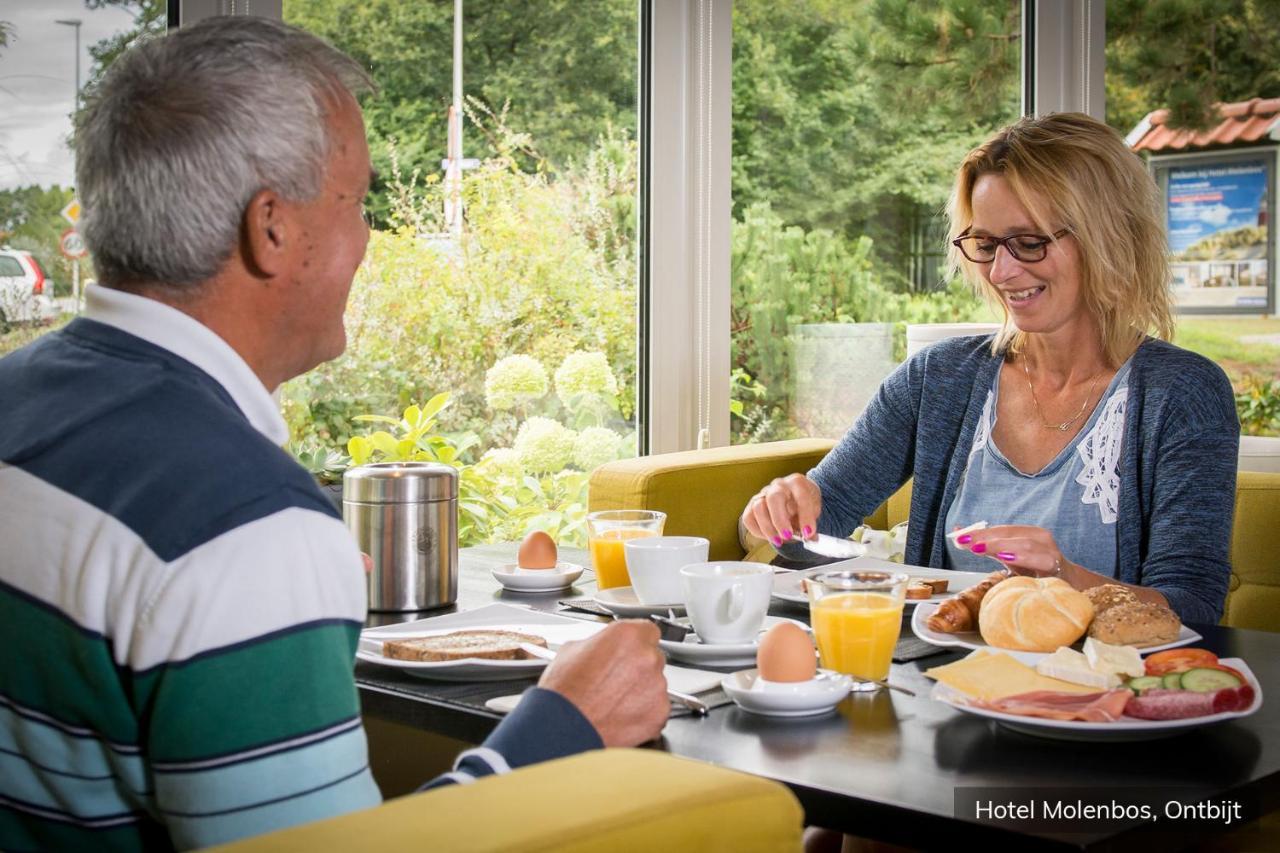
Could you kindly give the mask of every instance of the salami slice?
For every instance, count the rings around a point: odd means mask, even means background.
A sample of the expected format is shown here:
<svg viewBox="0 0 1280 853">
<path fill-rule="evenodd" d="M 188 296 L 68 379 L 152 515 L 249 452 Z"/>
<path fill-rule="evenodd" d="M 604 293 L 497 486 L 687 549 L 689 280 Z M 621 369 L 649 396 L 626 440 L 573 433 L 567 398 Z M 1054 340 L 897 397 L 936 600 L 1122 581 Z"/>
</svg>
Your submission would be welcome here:
<svg viewBox="0 0 1280 853">
<path fill-rule="evenodd" d="M 1207 716 L 1218 713 L 1241 711 L 1253 704 L 1255 695 L 1253 687 L 1247 684 L 1235 688 L 1226 688 L 1210 693 L 1198 693 L 1194 691 L 1157 689 L 1149 690 L 1129 701 L 1124 710 L 1127 716 L 1150 720 L 1171 720 Z"/>
<path fill-rule="evenodd" d="M 1206 716 L 1214 713 L 1214 694 L 1197 693 L 1193 691 L 1155 689 L 1147 691 L 1130 701 L 1124 710 L 1127 715 L 1136 718 L 1152 720 L 1170 720 Z"/>
</svg>

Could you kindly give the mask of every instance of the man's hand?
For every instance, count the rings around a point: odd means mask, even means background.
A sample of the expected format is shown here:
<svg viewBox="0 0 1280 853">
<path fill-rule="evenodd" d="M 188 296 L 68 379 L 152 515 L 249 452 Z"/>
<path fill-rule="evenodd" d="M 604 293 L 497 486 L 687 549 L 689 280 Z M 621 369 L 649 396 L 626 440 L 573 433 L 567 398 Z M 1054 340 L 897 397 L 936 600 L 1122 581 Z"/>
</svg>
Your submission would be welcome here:
<svg viewBox="0 0 1280 853">
<path fill-rule="evenodd" d="M 566 643 L 539 680 L 539 686 L 559 693 L 574 704 L 598 731 L 606 747 L 632 747 L 656 738 L 665 725 L 670 708 L 663 668 L 665 660 L 657 644 L 659 633 L 653 623 L 637 620 L 614 622 L 586 641 Z"/>
</svg>

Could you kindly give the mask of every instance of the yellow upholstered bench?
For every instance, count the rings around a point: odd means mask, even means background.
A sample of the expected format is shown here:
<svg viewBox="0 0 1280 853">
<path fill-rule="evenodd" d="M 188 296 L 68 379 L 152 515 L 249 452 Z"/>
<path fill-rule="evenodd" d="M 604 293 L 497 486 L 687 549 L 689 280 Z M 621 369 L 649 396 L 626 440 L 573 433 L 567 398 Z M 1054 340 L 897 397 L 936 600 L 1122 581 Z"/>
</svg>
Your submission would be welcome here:
<svg viewBox="0 0 1280 853">
<path fill-rule="evenodd" d="M 828 440 L 806 439 L 666 454 L 609 463 L 592 473 L 589 492 L 589 509 L 642 508 L 667 511 L 667 533 L 705 536 L 711 540 L 710 557 L 719 560 L 743 559 L 744 550 L 738 539 L 737 520 L 748 499 L 773 478 L 811 469 L 835 443 Z M 1280 631 L 1280 473 L 1241 472 L 1238 479 L 1231 553 L 1233 571 L 1223 622 L 1227 626 Z M 867 523 L 883 530 L 908 518 L 911 486 L 909 482 L 867 519 Z"/>
<path fill-rule="evenodd" d="M 231 853 L 282 853 L 286 851 L 374 851 L 429 850 L 463 853 L 487 851 L 590 853 L 687 849 L 701 853 L 795 853 L 801 849 L 802 809 L 792 794 L 779 783 L 654 751 L 610 749 L 531 766 L 503 775 L 390 800 L 375 808 L 259 836 L 214 849 Z"/>
</svg>

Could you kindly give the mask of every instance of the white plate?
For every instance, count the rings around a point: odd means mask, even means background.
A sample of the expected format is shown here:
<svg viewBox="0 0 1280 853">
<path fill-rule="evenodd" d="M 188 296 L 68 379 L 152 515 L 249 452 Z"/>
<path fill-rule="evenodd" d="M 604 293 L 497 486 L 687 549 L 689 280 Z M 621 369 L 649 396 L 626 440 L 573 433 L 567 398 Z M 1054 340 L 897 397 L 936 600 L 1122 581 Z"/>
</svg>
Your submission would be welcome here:
<svg viewBox="0 0 1280 853">
<path fill-rule="evenodd" d="M 863 569 L 903 572 L 914 578 L 948 579 L 949 583 L 948 591 L 934 596 L 930 599 L 905 599 L 904 606 L 910 608 L 927 601 L 940 602 L 986 579 L 987 574 L 918 567 L 867 557 L 862 557 L 809 569 L 794 571 L 783 571 L 775 573 L 772 595 L 775 599 L 792 603 L 807 605 L 808 599 L 801 586 L 802 579 L 826 572 Z"/>
<path fill-rule="evenodd" d="M 930 602 L 922 602 L 923 606 L 916 608 L 912 616 L 911 627 L 916 636 L 925 641 L 938 646 L 962 648 L 973 650 L 981 648 L 995 648 L 986 643 L 977 631 L 951 634 L 930 630 L 927 626 L 927 620 L 937 608 L 938 604 Z M 1147 647 L 1137 648 L 1140 654 L 1145 654 L 1186 645 L 1202 639 L 1201 635 L 1182 624 L 1177 640 L 1169 643 Z M 1050 653 L 1025 652 L 1025 656 L 1031 656 L 1033 661 Z"/>
<path fill-rule="evenodd" d="M 730 674 L 721 681 L 722 688 L 737 705 L 747 711 L 767 716 L 788 717 L 809 716 L 831 712 L 848 694 L 853 684 L 849 676 L 826 670 L 819 670 L 816 677 L 805 682 L 787 683 L 765 682 L 759 678 L 757 670 L 753 669 Z"/>
<path fill-rule="evenodd" d="M 510 562 L 490 571 L 492 575 L 507 591 L 520 592 L 541 592 L 559 590 L 569 588 L 582 574 L 584 569 L 581 565 L 560 561 L 554 569 L 540 570 L 517 570 L 516 564 Z"/>
<path fill-rule="evenodd" d="M 585 621 L 503 604 L 492 604 L 476 610 L 368 629 L 362 632 L 356 655 L 357 659 L 378 665 L 391 667 L 421 678 L 452 681 L 497 681 L 536 676 L 549 662 L 543 659 L 511 660 L 466 659 L 438 662 L 406 661 L 387 658 L 380 653 L 384 640 L 437 635 L 455 631 L 482 628 L 514 631 L 544 637 L 552 650 L 571 640 L 585 639 L 603 628 L 603 623 Z"/>
<path fill-rule="evenodd" d="M 681 615 L 685 613 L 685 605 L 681 603 L 654 605 L 648 605 L 641 603 L 635 592 L 633 587 L 627 586 L 598 590 L 593 598 L 595 602 L 617 616 L 623 618 L 646 617 L 650 615 L 665 615 L 671 612 Z"/>
<path fill-rule="evenodd" d="M 935 685 L 932 697 L 968 714 L 995 720 L 1011 729 L 1036 736 L 1062 740 L 1107 742 L 1150 740 L 1172 736 L 1197 728 L 1251 715 L 1261 707 L 1263 699 L 1260 683 L 1242 659 L 1224 658 L 1220 662 L 1241 672 L 1254 689 L 1256 698 L 1246 710 L 1178 720 L 1154 721 L 1125 717 L 1115 722 L 1064 721 L 1010 714 L 970 706 L 963 701 L 963 695 L 941 683 Z"/>
<path fill-rule="evenodd" d="M 741 666 L 754 666 L 756 662 L 759 638 L 749 643 L 735 644 L 706 644 L 701 642 L 695 634 L 690 634 L 681 642 L 666 640 L 659 640 L 659 645 L 669 658 L 695 664 L 720 667 Z M 778 623 L 788 622 L 810 632 L 810 628 L 802 622 L 780 617 L 766 616 L 761 629 L 760 636 Z M 683 622 L 687 624 L 687 620 L 676 620 Z"/>
</svg>

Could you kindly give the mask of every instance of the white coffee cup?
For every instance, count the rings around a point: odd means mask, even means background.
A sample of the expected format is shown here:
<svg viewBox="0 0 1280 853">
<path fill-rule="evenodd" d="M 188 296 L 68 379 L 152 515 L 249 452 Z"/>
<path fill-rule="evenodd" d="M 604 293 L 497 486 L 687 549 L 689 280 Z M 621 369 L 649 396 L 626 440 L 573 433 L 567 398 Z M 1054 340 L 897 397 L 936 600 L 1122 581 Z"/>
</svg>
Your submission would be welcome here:
<svg viewBox="0 0 1280 853">
<path fill-rule="evenodd" d="M 705 562 L 686 566 L 679 571 L 683 581 L 687 612 L 699 639 L 708 644 L 726 644 L 749 643 L 755 640 L 763 623 L 771 597 L 774 571 L 767 564 L 747 562 Z"/>
<path fill-rule="evenodd" d="M 628 539 L 624 543 L 624 553 L 628 572 L 632 586 L 641 603 L 649 605 L 678 604 L 684 600 L 683 584 L 679 572 L 686 565 L 705 562 L 708 556 L 709 540 L 700 537 L 682 536 L 657 536 Z"/>
</svg>

